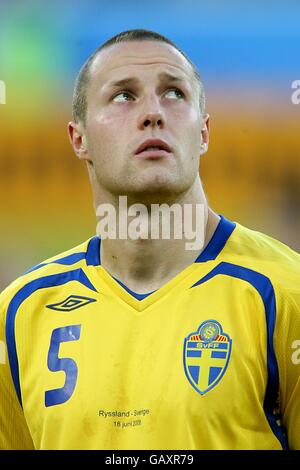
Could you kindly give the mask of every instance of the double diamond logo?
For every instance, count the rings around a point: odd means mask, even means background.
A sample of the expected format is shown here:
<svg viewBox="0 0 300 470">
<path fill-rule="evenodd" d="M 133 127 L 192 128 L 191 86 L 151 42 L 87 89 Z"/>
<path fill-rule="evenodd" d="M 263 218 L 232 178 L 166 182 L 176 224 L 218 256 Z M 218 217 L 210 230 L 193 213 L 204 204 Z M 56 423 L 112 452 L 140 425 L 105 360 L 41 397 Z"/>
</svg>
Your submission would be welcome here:
<svg viewBox="0 0 300 470">
<path fill-rule="evenodd" d="M 54 310 L 63 311 L 68 312 L 84 306 L 96 301 L 96 299 L 85 297 L 83 296 L 71 295 L 62 301 L 57 303 L 46 305 L 47 308 Z"/>
</svg>

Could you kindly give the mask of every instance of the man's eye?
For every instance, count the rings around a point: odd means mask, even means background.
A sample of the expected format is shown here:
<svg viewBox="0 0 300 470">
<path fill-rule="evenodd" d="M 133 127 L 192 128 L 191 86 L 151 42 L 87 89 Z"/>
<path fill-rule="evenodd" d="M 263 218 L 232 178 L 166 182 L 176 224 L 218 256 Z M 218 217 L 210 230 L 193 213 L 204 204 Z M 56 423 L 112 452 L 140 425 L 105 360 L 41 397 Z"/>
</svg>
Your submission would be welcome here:
<svg viewBox="0 0 300 470">
<path fill-rule="evenodd" d="M 123 91 L 118 93 L 113 97 L 113 101 L 116 102 L 123 102 L 132 100 L 132 97 L 130 93 Z"/>
<path fill-rule="evenodd" d="M 180 99 L 184 98 L 184 94 L 178 89 L 171 89 L 166 92 L 166 96 L 167 94 L 169 98 L 174 99 L 174 98 L 177 99 L 179 98 Z"/>
</svg>

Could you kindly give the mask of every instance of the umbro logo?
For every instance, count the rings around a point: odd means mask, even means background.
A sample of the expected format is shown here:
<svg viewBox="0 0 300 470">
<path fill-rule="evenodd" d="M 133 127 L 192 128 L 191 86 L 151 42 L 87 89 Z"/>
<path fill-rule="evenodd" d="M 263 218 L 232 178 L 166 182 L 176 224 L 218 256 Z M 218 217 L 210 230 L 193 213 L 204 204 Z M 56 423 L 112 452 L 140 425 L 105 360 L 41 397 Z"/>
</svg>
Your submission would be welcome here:
<svg viewBox="0 0 300 470">
<path fill-rule="evenodd" d="M 57 303 L 46 305 L 46 307 L 55 310 L 68 312 L 84 306 L 88 304 L 96 301 L 96 299 L 85 297 L 83 296 L 71 295 L 62 301 Z"/>
</svg>

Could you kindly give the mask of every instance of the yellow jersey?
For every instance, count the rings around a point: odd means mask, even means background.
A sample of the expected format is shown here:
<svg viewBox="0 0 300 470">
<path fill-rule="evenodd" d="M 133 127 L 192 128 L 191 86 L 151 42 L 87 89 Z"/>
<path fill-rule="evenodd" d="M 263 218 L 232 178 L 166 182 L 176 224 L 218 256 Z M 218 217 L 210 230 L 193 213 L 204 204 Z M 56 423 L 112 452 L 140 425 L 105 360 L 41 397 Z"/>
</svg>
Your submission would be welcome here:
<svg viewBox="0 0 300 470">
<path fill-rule="evenodd" d="M 222 217 L 211 241 L 194 262 L 159 289 L 147 295 L 137 295 L 115 279 L 100 264 L 100 238 L 96 235 L 75 248 L 45 261 L 14 281 L 0 296 L 0 449 L 230 449 L 300 449 L 300 256 L 285 245 L 265 235 L 248 229 Z"/>
</svg>

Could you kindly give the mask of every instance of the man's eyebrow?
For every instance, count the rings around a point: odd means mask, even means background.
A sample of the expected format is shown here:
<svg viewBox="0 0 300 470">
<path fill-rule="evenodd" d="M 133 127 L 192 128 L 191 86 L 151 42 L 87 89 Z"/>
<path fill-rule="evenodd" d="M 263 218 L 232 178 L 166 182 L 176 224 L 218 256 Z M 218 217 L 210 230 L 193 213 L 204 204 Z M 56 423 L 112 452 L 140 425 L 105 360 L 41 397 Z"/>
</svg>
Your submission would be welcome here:
<svg viewBox="0 0 300 470">
<path fill-rule="evenodd" d="M 130 78 L 125 78 L 120 80 L 109 83 L 108 86 L 109 88 L 116 87 L 124 87 L 136 84 L 138 83 L 138 79 L 128 77 Z"/>
<path fill-rule="evenodd" d="M 186 79 L 182 77 L 177 76 L 166 72 L 163 72 L 159 74 L 159 76 L 160 80 L 164 81 L 175 82 L 186 82 Z"/>
<path fill-rule="evenodd" d="M 136 85 L 138 84 L 140 80 L 134 77 L 129 77 L 120 80 L 114 81 L 108 84 L 109 89 L 110 88 L 117 87 L 127 87 L 131 86 Z M 165 72 L 161 72 L 158 77 L 161 81 L 178 82 L 187 82 L 184 78 L 167 73 Z"/>
</svg>

